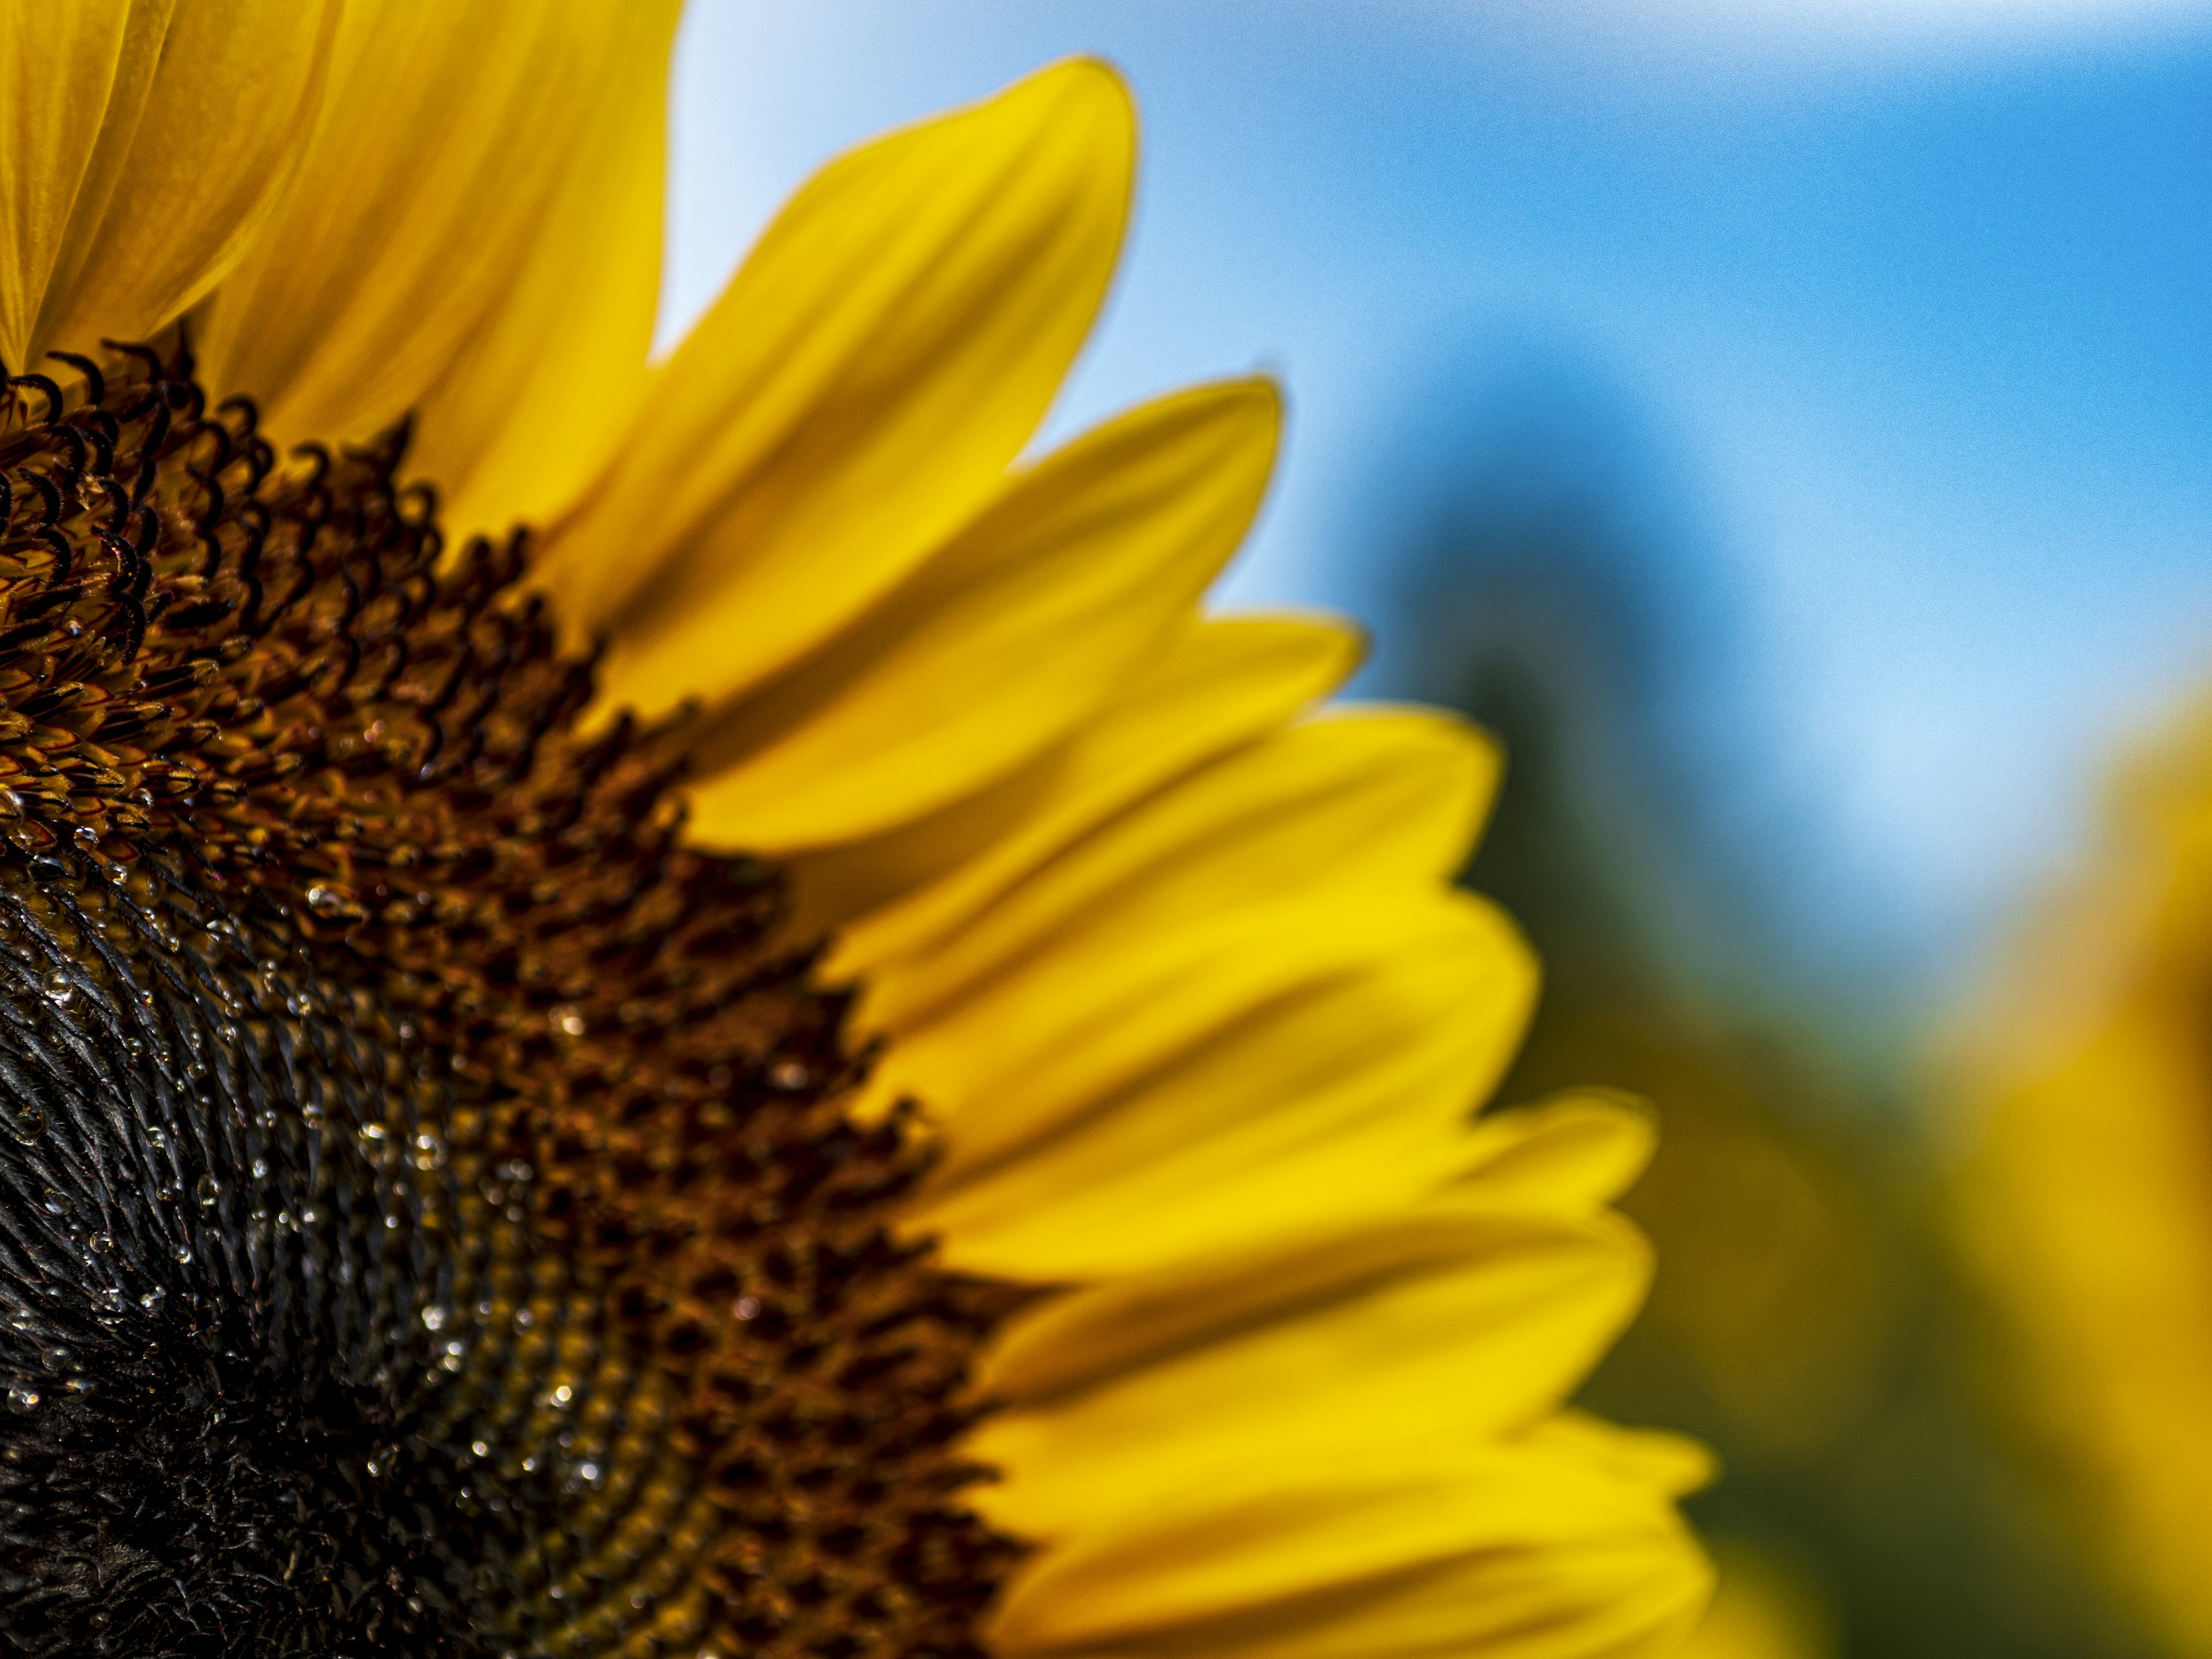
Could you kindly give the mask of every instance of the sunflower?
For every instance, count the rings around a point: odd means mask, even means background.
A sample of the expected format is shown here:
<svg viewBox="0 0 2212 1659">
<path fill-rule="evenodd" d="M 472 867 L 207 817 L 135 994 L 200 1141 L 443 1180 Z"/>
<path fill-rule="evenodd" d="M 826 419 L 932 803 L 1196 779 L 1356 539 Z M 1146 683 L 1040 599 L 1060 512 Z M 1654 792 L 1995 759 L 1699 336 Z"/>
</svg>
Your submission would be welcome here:
<svg viewBox="0 0 2212 1659">
<path fill-rule="evenodd" d="M 2212 1585 L 2204 1574 L 2203 1540 L 2212 1528 L 2212 1443 L 2203 1407 L 2212 1393 L 2212 706 L 2198 708 L 2121 775 L 2100 858 L 2014 953 L 2011 976 L 1971 1028 L 1960 1080 L 1972 1139 L 1960 1192 L 1969 1245 L 2008 1321 L 2005 1373 L 2056 1460 L 2062 1500 L 2112 1571 L 2180 1655 L 2212 1655 Z"/>
<path fill-rule="evenodd" d="M 0 349 L 10 371 L 0 438 L 0 1639 L 21 1655 L 744 1656 L 1646 1654 L 1694 1621 L 1705 1571 L 1672 1507 L 1701 1458 L 1560 1406 L 1642 1294 L 1642 1246 L 1606 1206 L 1646 1154 L 1644 1119 L 1596 1097 L 1468 1118 L 1516 1041 L 1534 970 L 1509 923 L 1450 888 L 1496 772 L 1475 733 L 1418 711 L 1316 714 L 1356 653 L 1334 623 L 1198 613 L 1264 492 L 1280 416 L 1269 385 L 1238 380 L 1166 397 L 1035 461 L 1021 455 L 1104 294 L 1128 209 L 1134 123 L 1113 72 L 1078 61 L 842 158 L 804 188 L 671 361 L 650 369 L 671 4 L 88 3 L 0 9 Z"/>
</svg>

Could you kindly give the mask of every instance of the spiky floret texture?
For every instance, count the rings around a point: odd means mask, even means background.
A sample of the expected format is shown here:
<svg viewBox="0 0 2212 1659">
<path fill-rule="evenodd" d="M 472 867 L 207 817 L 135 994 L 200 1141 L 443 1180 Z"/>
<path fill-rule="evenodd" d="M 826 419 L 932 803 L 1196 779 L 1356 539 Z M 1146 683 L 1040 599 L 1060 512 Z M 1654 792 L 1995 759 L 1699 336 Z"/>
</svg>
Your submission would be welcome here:
<svg viewBox="0 0 2212 1659">
<path fill-rule="evenodd" d="M 968 1364 L 1012 1292 L 944 1274 L 888 1218 L 927 1159 L 905 1119 L 859 1127 L 842 1105 L 861 1069 L 803 953 L 781 946 L 775 872 L 683 845 L 676 726 L 582 726 L 591 667 L 559 653 L 520 539 L 444 552 L 430 493 L 398 483 L 404 444 L 278 458 L 240 402 L 207 410 L 182 351 L 131 348 L 58 384 L 19 377 L 0 420 L 0 1645 L 29 1655 L 960 1654 L 1014 1550 L 963 1506 Z"/>
</svg>

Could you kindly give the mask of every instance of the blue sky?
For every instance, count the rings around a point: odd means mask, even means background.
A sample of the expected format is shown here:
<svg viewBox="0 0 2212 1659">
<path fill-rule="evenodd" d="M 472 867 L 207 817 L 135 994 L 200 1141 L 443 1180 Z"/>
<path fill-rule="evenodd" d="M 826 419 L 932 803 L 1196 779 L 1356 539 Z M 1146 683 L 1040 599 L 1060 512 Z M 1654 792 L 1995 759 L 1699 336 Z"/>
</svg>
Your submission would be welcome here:
<svg viewBox="0 0 2212 1659">
<path fill-rule="evenodd" d="M 679 56 L 665 335 L 703 306 L 780 199 L 823 158 L 878 129 L 979 94 L 1056 55 L 1101 51 L 1129 75 L 1145 111 L 1146 148 L 1139 216 L 1121 289 L 1053 423 L 1060 433 L 1180 381 L 1264 366 L 1288 383 L 1294 419 L 1278 493 L 1223 602 L 1319 605 L 1386 617 L 1392 511 L 1424 486 L 1430 418 L 1529 356 L 1572 363 L 1630 410 L 1709 553 L 1680 579 L 1729 588 L 1734 785 L 1771 825 L 1809 936 L 1851 960 L 1947 977 L 1966 970 L 1992 925 L 2075 842 L 2112 745 L 2212 671 L 2212 9 L 2179 1 L 1960 0 L 1936 8 L 1894 0 L 811 0 L 803 7 L 694 0 Z"/>
</svg>

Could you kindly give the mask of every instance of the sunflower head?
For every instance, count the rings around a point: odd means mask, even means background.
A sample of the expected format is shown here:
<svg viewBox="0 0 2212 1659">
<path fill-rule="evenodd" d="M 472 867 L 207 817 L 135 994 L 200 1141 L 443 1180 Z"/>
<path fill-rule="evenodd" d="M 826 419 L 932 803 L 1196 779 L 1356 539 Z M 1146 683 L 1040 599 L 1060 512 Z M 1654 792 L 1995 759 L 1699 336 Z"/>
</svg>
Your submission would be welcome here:
<svg viewBox="0 0 2212 1659">
<path fill-rule="evenodd" d="M 7 1219 L 0 1286 L 0 1630 L 24 1654 L 615 1652 L 953 1650 L 1012 1552 L 957 1514 L 965 1369 L 995 1302 L 886 1232 L 885 1212 L 923 1169 L 902 1115 L 864 1128 L 842 1110 L 856 1066 L 839 1041 L 843 1005 L 769 946 L 779 886 L 761 865 L 681 846 L 672 732 L 623 726 L 580 738 L 591 672 L 556 651 L 542 605 L 516 591 L 526 550 L 477 542 L 444 560 L 431 496 L 394 483 L 401 447 L 277 458 L 242 402 L 211 413 L 177 349 L 81 363 L 78 391 L 19 380 L 1 451 L 0 686 L 10 858 L 0 860 L 0 1203 Z"/>
<path fill-rule="evenodd" d="M 73 29 L 1 34 L 0 94 L 48 144 L 0 144 L 0 1645 L 30 1656 L 579 1659 L 1343 1659 L 1473 1648 L 1507 1659 L 1658 1653 L 1694 1615 L 1703 1574 L 1672 1507 L 1703 1460 L 1560 1410 L 1645 1284 L 1641 1241 L 1605 1207 L 1647 1150 L 1641 1117 L 1589 1099 L 1468 1122 L 1518 1038 L 1534 970 L 1510 922 L 1452 886 L 1498 770 L 1478 733 L 1415 711 L 1315 718 L 1357 655 L 1343 628 L 1304 618 L 1202 619 L 1198 602 L 1259 508 L 1281 403 L 1249 379 L 1161 398 L 1033 463 L 1021 458 L 1105 290 L 1127 210 L 1134 123 L 1119 78 L 1080 61 L 843 157 L 804 189 L 686 343 L 648 374 L 669 0 L 406 7 L 118 3 Z"/>
</svg>

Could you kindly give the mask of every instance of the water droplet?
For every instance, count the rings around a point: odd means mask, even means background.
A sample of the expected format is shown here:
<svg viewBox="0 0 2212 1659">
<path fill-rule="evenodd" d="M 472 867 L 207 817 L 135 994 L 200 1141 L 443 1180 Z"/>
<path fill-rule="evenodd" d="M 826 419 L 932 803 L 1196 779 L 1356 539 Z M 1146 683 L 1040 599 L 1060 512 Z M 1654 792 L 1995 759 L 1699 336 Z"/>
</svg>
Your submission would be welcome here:
<svg viewBox="0 0 2212 1659">
<path fill-rule="evenodd" d="M 750 1321 L 757 1316 L 760 1310 L 760 1303 L 757 1297 L 749 1295 L 739 1297 L 733 1306 L 734 1316 L 740 1321 Z"/>
<path fill-rule="evenodd" d="M 587 1034 L 587 1023 L 581 1011 L 574 1006 L 563 1006 L 552 1010 L 550 1018 L 556 1029 L 570 1037 L 580 1037 Z"/>
<path fill-rule="evenodd" d="M 166 1297 L 166 1290 L 157 1286 L 138 1297 L 138 1304 L 142 1310 L 150 1314 L 158 1309 Z"/>
<path fill-rule="evenodd" d="M 361 1124 L 357 1132 L 360 1138 L 365 1141 L 374 1143 L 381 1142 L 386 1138 L 388 1132 L 386 1125 L 380 1121 L 369 1121 Z"/>
<path fill-rule="evenodd" d="M 157 1124 L 148 1127 L 145 1132 L 145 1138 L 149 1146 L 157 1150 L 164 1148 L 168 1145 L 168 1136 L 166 1129 Z"/>
<path fill-rule="evenodd" d="M 256 1180 L 265 1180 L 270 1173 L 270 1164 L 266 1157 L 257 1155 L 252 1161 L 250 1167 L 251 1175 Z"/>
<path fill-rule="evenodd" d="M 106 1254 L 112 1251 L 115 1244 L 112 1236 L 105 1232 L 94 1233 L 88 1242 L 91 1250 L 97 1254 Z"/>
<path fill-rule="evenodd" d="M 15 1384 L 9 1389 L 7 1397 L 9 1407 L 18 1413 L 27 1413 L 37 1409 L 42 1397 L 36 1389 L 24 1384 Z"/>
<path fill-rule="evenodd" d="M 178 1244 L 173 1252 L 174 1259 L 180 1264 L 188 1264 L 192 1261 L 194 1253 L 192 1245 L 187 1241 Z"/>
<path fill-rule="evenodd" d="M 478 1458 L 485 1458 L 489 1455 L 490 1449 L 487 1442 L 480 1439 L 471 1442 L 470 1449 L 473 1455 Z"/>
<path fill-rule="evenodd" d="M 447 1160 L 447 1150 L 442 1140 L 434 1134 L 422 1133 L 416 1137 L 414 1163 L 418 1170 L 429 1171 L 443 1167 Z"/>
<path fill-rule="evenodd" d="M 50 1000 L 58 1006 L 67 1005 L 76 994 L 76 988 L 66 972 L 57 968 L 44 975 L 41 983 L 44 993 Z"/>
<path fill-rule="evenodd" d="M 204 1208 L 214 1207 L 221 1194 L 222 1188 L 212 1174 L 203 1174 L 196 1182 L 195 1194 L 198 1203 Z"/>
<path fill-rule="evenodd" d="M 19 1144 L 27 1146 L 34 1144 L 44 1133 L 46 1126 L 43 1115 L 34 1109 L 27 1107 L 17 1110 L 8 1121 L 7 1133 Z"/>
<path fill-rule="evenodd" d="M 340 908 L 344 902 L 343 896 L 329 887 L 317 884 L 307 890 L 307 900 L 310 907 L 319 913 L 327 914 Z"/>
<path fill-rule="evenodd" d="M 769 1080 L 772 1086 L 781 1091 L 794 1092 L 806 1089 L 813 1081 L 812 1073 L 803 1063 L 794 1060 L 786 1060 L 778 1062 L 770 1068 Z"/>
<path fill-rule="evenodd" d="M 433 1332 L 441 1331 L 447 1322 L 449 1316 L 448 1311 L 444 1306 L 434 1304 L 424 1308 L 420 1314 L 421 1320 L 425 1328 Z"/>
<path fill-rule="evenodd" d="M 548 1398 L 550 1404 L 558 1408 L 565 1408 L 573 1401 L 574 1392 L 571 1384 L 563 1382 L 555 1386 L 549 1393 Z"/>
<path fill-rule="evenodd" d="M 48 1188 L 44 1190 L 42 1197 L 42 1207 L 46 1213 L 56 1216 L 66 1215 L 72 1207 L 70 1199 L 58 1189 Z"/>
<path fill-rule="evenodd" d="M 600 1476 L 600 1467 L 595 1462 L 587 1461 L 579 1465 L 578 1473 L 581 1479 L 586 1482 L 596 1483 Z"/>
</svg>

